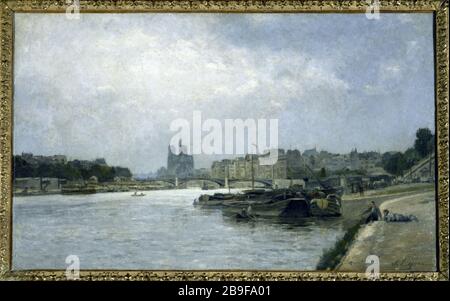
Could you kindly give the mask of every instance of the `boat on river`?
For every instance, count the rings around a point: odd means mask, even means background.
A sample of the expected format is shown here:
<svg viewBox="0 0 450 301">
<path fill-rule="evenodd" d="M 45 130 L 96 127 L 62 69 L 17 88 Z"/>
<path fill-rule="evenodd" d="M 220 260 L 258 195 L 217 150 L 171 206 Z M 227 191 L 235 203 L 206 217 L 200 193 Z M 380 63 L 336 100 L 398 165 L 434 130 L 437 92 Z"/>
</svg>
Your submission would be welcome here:
<svg viewBox="0 0 450 301">
<path fill-rule="evenodd" d="M 216 207 L 220 207 L 222 206 L 224 201 L 233 199 L 236 195 L 232 194 L 214 193 L 214 195 L 210 195 L 206 194 L 202 195 L 198 198 L 194 200 L 194 205 L 202 207 L 207 207 L 211 208 Z"/>
<path fill-rule="evenodd" d="M 309 212 L 308 205 L 306 200 L 302 198 L 289 198 L 284 200 L 250 201 L 252 200 L 244 201 L 227 201 L 223 203 L 222 209 L 224 213 L 233 214 L 239 214 L 245 208 L 251 208 L 251 212 L 253 216 L 260 217 L 305 217 L 309 216 Z"/>
<path fill-rule="evenodd" d="M 194 201 L 194 205 L 203 208 L 220 208 L 225 213 L 229 213 L 239 217 L 239 215 L 252 214 L 253 216 L 274 217 L 334 217 L 342 215 L 341 198 L 344 190 L 340 187 L 331 187 L 322 182 L 317 178 L 312 170 L 305 164 L 311 174 L 322 187 L 309 190 L 299 187 L 292 186 L 284 189 L 254 189 L 254 173 L 253 168 L 251 173 L 252 183 L 252 189 L 236 194 L 227 194 L 217 193 L 212 195 L 204 194 Z"/>
<path fill-rule="evenodd" d="M 322 190 L 307 191 L 300 189 L 254 189 L 235 194 L 227 194 L 217 193 L 213 195 L 204 194 L 194 201 L 194 205 L 204 208 L 220 208 L 225 214 L 238 215 L 244 210 L 251 209 L 251 215 L 265 217 L 287 217 L 292 218 L 317 216 L 315 217 L 341 216 L 341 201 L 339 193 L 335 190 L 328 191 Z"/>
<path fill-rule="evenodd" d="M 141 193 L 138 194 L 136 190 L 131 196 L 136 197 L 140 197 L 145 196 L 145 194 L 141 192 Z"/>
</svg>

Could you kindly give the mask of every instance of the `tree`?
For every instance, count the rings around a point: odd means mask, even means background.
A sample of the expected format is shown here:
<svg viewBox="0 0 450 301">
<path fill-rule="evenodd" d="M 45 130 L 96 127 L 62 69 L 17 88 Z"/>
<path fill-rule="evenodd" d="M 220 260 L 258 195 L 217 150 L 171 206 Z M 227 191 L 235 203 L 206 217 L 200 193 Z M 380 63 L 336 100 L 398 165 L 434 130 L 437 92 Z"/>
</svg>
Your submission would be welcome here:
<svg viewBox="0 0 450 301">
<path fill-rule="evenodd" d="M 117 176 L 129 178 L 133 175 L 128 168 L 118 166 L 116 167 L 111 167 L 104 164 L 94 164 L 89 167 L 84 168 L 79 160 L 74 160 L 67 163 L 40 163 L 32 164 L 19 155 L 13 156 L 14 172 L 14 178 L 33 177 L 46 177 L 73 180 L 82 179 L 86 180 L 95 175 L 100 182 L 111 181 Z"/>
<path fill-rule="evenodd" d="M 75 168 L 69 164 L 64 164 L 61 178 L 69 179 L 70 180 L 74 180 L 81 179 L 82 177 L 80 170 L 81 169 Z"/>
<path fill-rule="evenodd" d="M 412 167 L 419 162 L 421 158 L 419 154 L 415 148 L 410 148 L 405 151 L 404 156 L 406 163 L 406 165 L 408 169 Z"/>
<path fill-rule="evenodd" d="M 53 174 L 52 166 L 49 164 L 43 163 L 38 166 L 37 171 L 39 177 L 51 177 L 53 176 L 52 172 Z"/>
<path fill-rule="evenodd" d="M 310 161 L 310 165 L 313 169 L 315 166 L 316 161 L 314 156 L 310 156 L 309 161 Z"/>
<path fill-rule="evenodd" d="M 36 173 L 35 168 L 20 156 L 15 156 L 14 155 L 13 160 L 14 178 L 29 177 L 34 177 L 35 173 Z"/>
<path fill-rule="evenodd" d="M 319 176 L 320 178 L 324 178 L 327 177 L 327 173 L 325 168 L 323 166 L 320 171 Z"/>
<path fill-rule="evenodd" d="M 428 153 L 430 154 L 434 152 L 435 146 L 435 136 L 433 135 L 432 139 L 430 139 L 427 146 L 428 146 Z"/>
<path fill-rule="evenodd" d="M 95 164 L 90 169 L 88 178 L 94 176 L 101 182 L 109 181 L 113 180 L 114 176 L 112 167 L 107 166 L 103 165 Z"/>
<path fill-rule="evenodd" d="M 129 169 L 124 167 L 116 166 L 118 167 L 113 167 L 113 172 L 114 176 L 121 177 L 131 178 L 132 176 L 132 175 Z"/>
<path fill-rule="evenodd" d="M 399 175 L 403 175 L 403 172 L 408 168 L 407 165 L 406 159 L 404 154 L 400 152 L 395 152 L 397 153 L 385 153 L 383 156 L 383 168 L 390 173 L 399 176 Z"/>
<path fill-rule="evenodd" d="M 420 156 L 422 158 L 426 157 L 429 154 L 433 151 L 434 145 L 434 135 L 432 134 L 430 129 L 426 128 L 421 128 L 417 130 L 416 135 L 416 139 L 414 145 L 414 147 L 417 152 Z"/>
</svg>

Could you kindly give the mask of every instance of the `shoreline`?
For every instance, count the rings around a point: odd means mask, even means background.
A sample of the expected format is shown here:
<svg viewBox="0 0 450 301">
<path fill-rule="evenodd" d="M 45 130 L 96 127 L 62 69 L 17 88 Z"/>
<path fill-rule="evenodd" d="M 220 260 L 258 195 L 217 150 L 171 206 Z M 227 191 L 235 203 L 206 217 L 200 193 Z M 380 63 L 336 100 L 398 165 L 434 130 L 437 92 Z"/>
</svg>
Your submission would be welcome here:
<svg viewBox="0 0 450 301">
<path fill-rule="evenodd" d="M 399 266 L 401 271 L 421 270 L 429 272 L 433 265 L 428 255 L 426 262 L 418 258 L 422 253 L 429 254 L 436 254 L 435 250 L 417 250 L 408 254 L 413 260 L 404 257 L 405 251 L 398 247 L 394 249 L 381 245 L 379 241 L 385 239 L 391 244 L 405 248 L 413 249 L 402 241 L 402 235 L 410 235 L 411 231 L 408 225 L 416 225 L 412 223 L 395 223 L 375 222 L 368 225 L 363 224 L 365 216 L 361 215 L 372 200 L 382 209 L 387 208 L 393 212 L 405 214 L 414 214 L 418 216 L 420 221 L 426 220 L 414 211 L 429 205 L 434 209 L 434 185 L 430 184 L 426 185 L 421 185 L 401 185 L 391 186 L 387 189 L 367 191 L 365 196 L 358 197 L 354 194 L 344 196 L 342 203 L 343 214 L 340 218 L 344 235 L 338 239 L 331 248 L 324 250 L 316 256 L 320 256 L 320 260 L 316 265 L 316 270 L 320 271 L 327 270 L 351 272 L 364 272 L 366 268 L 365 259 L 368 254 L 380 256 L 380 261 L 384 263 L 383 271 L 397 271 L 395 267 Z M 417 238 L 409 236 L 409 240 L 421 243 L 419 247 L 426 247 L 430 244 Z M 44 194 L 29 194 L 25 196 L 50 195 L 61 194 L 57 191 L 51 191 Z M 400 228 L 404 232 L 400 234 L 393 232 Z M 435 221 L 434 210 L 430 220 Z M 151 189 L 171 191 L 175 189 Z M 108 191 L 100 191 L 96 193 L 108 193 Z M 185 188 L 177 188 L 182 192 Z M 380 238 L 379 233 L 385 235 Z M 195 187 L 200 192 L 201 188 Z M 385 227 L 390 227 L 386 232 Z M 121 191 L 129 193 L 131 191 Z M 414 210 L 409 213 L 409 209 Z M 418 262 L 423 264 L 418 266 Z M 413 205 L 417 207 L 412 209 Z M 399 241 L 398 245 L 395 240 Z"/>
<path fill-rule="evenodd" d="M 60 191 L 43 192 L 23 193 L 13 193 L 13 196 L 17 196 L 24 197 L 32 196 L 53 195 L 58 195 L 56 194 L 63 195 L 83 195 L 94 194 L 111 193 L 132 192 L 136 191 L 132 189 L 128 189 L 130 190 L 119 190 L 115 191 L 99 190 L 93 193 L 85 193 L 81 192 L 77 193 L 63 193 Z M 141 192 L 146 191 L 154 191 L 171 190 L 175 190 L 175 188 L 168 188 L 160 189 L 154 188 L 156 189 L 142 189 L 136 190 Z M 180 189 L 188 189 L 186 188 L 177 188 Z"/>
<path fill-rule="evenodd" d="M 397 185 L 389 186 L 388 188 L 380 189 L 367 190 L 365 195 L 361 196 L 357 194 L 349 194 L 343 196 L 343 201 L 360 201 L 368 199 L 373 200 L 371 199 L 378 198 L 388 196 L 393 196 L 397 195 L 399 196 L 419 191 L 423 188 L 428 189 L 435 188 L 429 184 L 421 184 L 412 185 L 410 189 L 406 188 L 406 189 L 402 187 L 409 184 Z M 29 193 L 25 193 L 21 192 L 17 193 L 13 192 L 13 197 L 16 196 L 24 197 L 29 196 L 56 195 L 56 194 L 67 195 L 82 195 L 87 194 L 82 192 L 78 193 L 64 193 L 60 190 L 55 190 L 46 192 L 42 191 L 38 191 Z M 198 188 L 201 189 L 201 187 L 185 187 L 181 188 L 171 187 L 166 187 L 162 188 L 154 187 L 155 188 L 137 189 L 138 191 L 150 191 L 173 190 L 178 190 Z M 101 188 L 91 194 L 100 193 L 110 193 L 129 192 L 133 192 L 137 190 L 135 189 L 128 189 L 111 191 Z M 251 187 L 233 187 L 230 189 L 251 189 Z M 389 192 L 389 189 L 393 189 L 395 192 Z M 215 189 L 209 189 L 204 191 L 215 190 Z M 222 187 L 217 189 L 228 189 Z M 399 187 L 398 191 L 394 190 Z"/>
<path fill-rule="evenodd" d="M 381 266 L 383 271 L 410 271 L 418 266 L 422 269 L 432 270 L 433 263 L 429 255 L 425 263 L 420 259 L 422 251 L 428 254 L 435 254 L 435 250 L 431 252 L 427 249 L 419 251 L 414 249 L 414 244 L 409 242 L 405 237 L 410 235 L 410 242 L 417 232 L 422 233 L 426 232 L 425 237 L 433 226 L 434 216 L 434 189 L 430 188 L 421 190 L 416 190 L 388 195 L 380 195 L 369 198 L 365 197 L 359 200 L 347 200 L 347 202 L 356 202 L 360 206 L 348 206 L 354 211 L 352 216 L 348 216 L 349 221 L 346 226 L 345 234 L 335 244 L 332 248 L 324 251 L 317 266 L 317 270 L 329 270 L 351 272 L 364 272 L 367 266 L 365 260 L 368 255 L 380 255 Z M 396 213 L 420 215 L 418 224 L 406 223 L 387 223 L 383 221 L 374 222 L 369 224 L 364 224 L 364 217 L 357 214 L 367 207 L 372 199 L 381 210 L 388 208 Z M 423 216 L 424 206 L 429 215 Z M 405 256 L 408 250 L 414 250 L 409 252 L 409 259 Z M 402 265 L 407 265 L 407 269 L 398 267 Z M 431 244 L 432 249 L 436 244 Z M 416 257 L 415 261 L 410 259 Z M 416 249 L 420 248 L 419 244 Z"/>
</svg>

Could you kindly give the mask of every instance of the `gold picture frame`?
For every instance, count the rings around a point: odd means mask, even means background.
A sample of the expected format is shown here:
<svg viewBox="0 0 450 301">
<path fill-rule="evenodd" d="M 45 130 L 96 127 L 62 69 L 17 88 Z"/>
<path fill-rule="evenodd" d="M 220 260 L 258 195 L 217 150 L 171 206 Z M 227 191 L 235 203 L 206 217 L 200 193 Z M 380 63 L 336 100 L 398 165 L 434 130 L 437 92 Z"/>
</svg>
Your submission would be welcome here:
<svg viewBox="0 0 450 301">
<path fill-rule="evenodd" d="M 30 0 L 0 0 L 0 33 L 1 37 L 0 56 L 0 187 L 1 194 L 0 203 L 0 280 L 66 280 L 65 270 L 49 270 L 15 271 L 11 270 L 12 252 L 12 152 L 13 89 L 14 14 L 23 12 L 34 13 L 50 12 L 61 13 L 66 11 L 67 3 L 63 0 L 40 1 Z M 448 206 L 449 202 L 449 181 L 448 177 L 449 157 L 449 142 L 448 138 L 449 122 L 449 107 L 448 98 L 449 88 L 448 1 L 424 0 L 380 0 L 380 12 L 432 12 L 434 16 L 435 44 L 435 91 L 436 111 L 437 167 L 438 245 L 438 272 L 381 273 L 379 280 L 448 280 L 449 270 L 448 262 L 449 230 Z M 113 12 L 121 13 L 138 12 L 217 12 L 226 13 L 275 12 L 305 13 L 310 12 L 325 13 L 329 12 L 350 13 L 361 13 L 367 10 L 367 1 L 309 0 L 293 0 L 199 1 L 189 0 L 183 1 L 79 0 L 80 12 L 98 13 Z M 152 271 L 80 270 L 80 280 L 266 280 L 368 280 L 363 273 L 331 272 L 239 271 Z"/>
</svg>

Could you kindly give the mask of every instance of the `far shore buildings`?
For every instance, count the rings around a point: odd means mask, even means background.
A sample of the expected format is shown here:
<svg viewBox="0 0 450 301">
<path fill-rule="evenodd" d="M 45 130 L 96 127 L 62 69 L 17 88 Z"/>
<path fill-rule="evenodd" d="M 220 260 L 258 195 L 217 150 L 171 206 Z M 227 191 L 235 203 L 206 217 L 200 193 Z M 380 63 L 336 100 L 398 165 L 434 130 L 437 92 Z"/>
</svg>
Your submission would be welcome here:
<svg viewBox="0 0 450 301">
<path fill-rule="evenodd" d="M 262 155 L 248 155 L 231 160 L 227 159 L 213 162 L 211 170 L 211 177 L 215 178 L 244 179 L 251 179 L 252 175 L 252 168 L 255 179 L 277 179 L 300 178 L 306 176 L 307 172 L 305 164 L 302 160 L 300 152 L 297 150 L 288 150 L 278 149 L 278 159 L 275 164 L 269 165 L 262 165 Z M 265 158 L 268 155 L 264 155 Z"/>
<path fill-rule="evenodd" d="M 299 185 L 311 188 L 320 188 L 322 184 L 333 186 L 342 186 L 346 192 L 357 192 L 361 189 L 370 189 L 382 187 L 391 184 L 393 176 L 387 173 L 381 166 L 381 154 L 377 152 L 368 152 L 358 153 L 357 149 L 353 149 L 349 154 L 335 154 L 324 151 L 319 151 L 316 148 L 307 150 L 302 153 L 297 150 L 278 150 L 278 159 L 274 165 L 260 165 L 260 155 L 249 155 L 233 159 L 227 159 L 213 162 L 211 169 L 211 178 L 219 179 L 240 180 L 250 180 L 252 177 L 252 162 L 253 164 L 253 172 L 255 180 L 272 180 L 273 185 L 279 186 L 280 185 Z M 319 184 L 318 177 L 322 178 Z"/>
<path fill-rule="evenodd" d="M 21 155 L 22 159 L 29 163 L 30 164 L 36 164 L 34 165 L 41 164 L 63 164 L 67 163 L 67 157 L 63 155 L 44 156 L 40 155 L 36 155 L 36 156 L 31 153 L 22 153 Z"/>
<path fill-rule="evenodd" d="M 330 172 L 334 172 L 342 170 L 363 170 L 369 173 L 373 171 L 377 170 L 381 167 L 382 157 L 379 152 L 365 152 L 359 153 L 355 147 L 349 154 L 336 154 L 325 151 L 318 152 L 315 148 L 310 150 L 306 150 L 303 154 L 310 167 L 314 170 L 319 170 L 323 168 Z"/>
<path fill-rule="evenodd" d="M 253 170 L 255 179 L 301 179 L 307 177 L 311 177 L 312 172 L 317 173 L 324 169 L 329 175 L 343 170 L 354 171 L 363 170 L 368 173 L 376 172 L 380 172 L 381 166 L 381 154 L 377 152 L 368 152 L 360 153 L 355 149 L 348 154 L 335 154 L 324 151 L 318 152 L 316 148 L 306 150 L 302 153 L 297 150 L 290 150 L 278 149 L 278 161 L 273 165 L 263 165 L 259 164 L 260 155 L 253 155 Z M 211 169 L 211 177 L 216 178 L 243 179 L 250 179 L 252 174 L 252 155 L 248 155 L 234 159 L 227 159 L 213 162 Z"/>
<path fill-rule="evenodd" d="M 106 160 L 103 158 L 98 158 L 94 160 L 80 160 L 76 159 L 72 161 L 69 162 L 70 165 L 78 168 L 89 169 L 93 167 L 94 165 L 107 166 Z"/>
</svg>

